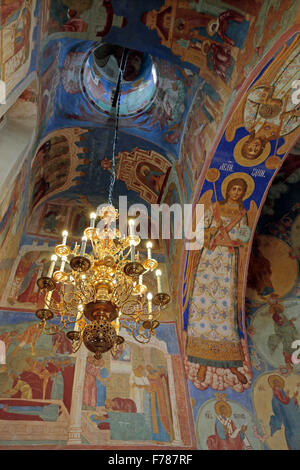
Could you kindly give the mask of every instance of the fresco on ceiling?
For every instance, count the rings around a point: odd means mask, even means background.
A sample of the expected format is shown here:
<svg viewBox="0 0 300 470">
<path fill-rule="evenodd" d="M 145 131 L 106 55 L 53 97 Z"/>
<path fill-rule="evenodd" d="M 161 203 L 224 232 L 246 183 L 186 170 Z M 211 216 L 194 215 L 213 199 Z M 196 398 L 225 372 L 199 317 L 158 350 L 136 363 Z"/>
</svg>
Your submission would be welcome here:
<svg viewBox="0 0 300 470">
<path fill-rule="evenodd" d="M 178 173 L 184 193 L 185 200 L 189 201 L 193 194 L 195 186 L 199 179 L 201 172 L 206 160 L 206 154 L 207 156 L 213 144 L 218 127 L 222 119 L 222 115 L 224 103 L 220 95 L 207 83 L 202 81 L 194 96 L 192 104 L 187 116 L 181 142 L 180 153 L 180 160 L 177 169 Z"/>
<path fill-rule="evenodd" d="M 136 191 L 143 199 L 151 204 L 159 204 L 168 179 L 169 173 L 171 169 L 171 164 L 161 155 L 153 151 L 148 152 L 137 148 L 130 152 L 125 152 L 119 153 L 116 157 L 117 163 L 116 178 L 125 182 L 128 189 Z"/>
<path fill-rule="evenodd" d="M 54 110 L 54 103 L 58 86 L 60 81 L 60 71 L 58 62 L 61 46 L 59 42 L 52 42 L 51 45 L 43 50 L 40 60 L 40 71 L 39 69 L 40 82 L 39 117 L 39 129 L 40 139 L 45 129 L 46 125 L 49 119 L 53 116 Z"/>
<path fill-rule="evenodd" d="M 192 1 L 179 2 L 171 0 L 150 0 L 146 6 L 140 2 L 96 2 L 92 0 L 81 2 L 74 0 L 48 0 L 44 7 L 45 26 L 43 34 L 59 32 L 65 36 L 104 40 L 114 44 L 118 44 L 135 49 L 137 42 L 141 51 L 160 56 L 169 61 L 179 64 L 183 62 L 190 69 L 199 72 L 202 78 L 222 92 L 224 99 L 228 98 L 233 87 L 240 83 L 246 75 L 246 68 L 252 69 L 262 53 L 268 50 L 285 30 L 294 22 L 297 5 L 290 0 L 277 2 L 276 7 L 260 0 L 254 4 L 249 1 L 228 0 L 217 3 Z"/>
<path fill-rule="evenodd" d="M 108 85 L 97 78 L 97 88 L 93 81 L 86 81 L 92 73 L 86 59 L 90 51 L 95 48 L 95 42 L 75 40 L 65 38 L 55 42 L 51 40 L 44 49 L 41 63 L 45 72 L 41 73 L 43 84 L 43 111 L 41 112 L 40 135 L 43 136 L 60 126 L 67 127 L 82 125 L 93 126 L 114 125 L 112 119 L 96 105 L 96 99 L 90 97 L 91 93 L 100 99 Z M 154 101 L 142 112 L 138 112 L 131 116 L 121 117 L 119 123 L 121 129 L 130 134 L 152 142 L 178 158 L 181 137 L 187 113 L 201 79 L 192 71 L 167 62 L 159 57 L 153 59 L 158 78 Z M 144 94 L 145 81 L 141 81 L 138 90 Z M 90 89 L 89 94 L 81 92 L 83 88 Z M 53 57 L 57 58 L 50 64 L 49 59 Z M 108 91 L 105 103 L 110 95 Z M 212 95 L 213 90 L 209 90 Z"/>
<path fill-rule="evenodd" d="M 41 334 L 41 330 L 31 314 L 1 311 L 0 316 L 0 339 L 5 343 L 6 361 L 0 367 L 0 444 L 25 444 L 29 441 L 39 443 L 59 443 L 66 440 L 68 436 L 69 421 L 74 373 L 74 364 L 75 358 L 70 355 L 70 343 L 63 333 L 52 337 Z"/>
<path fill-rule="evenodd" d="M 298 34 L 285 44 L 249 90 L 233 115 L 219 144 L 206 176 L 198 202 L 205 206 L 204 235 L 204 246 L 201 251 L 189 252 L 185 273 L 184 294 L 184 328 L 187 332 L 186 365 L 189 378 L 197 388 L 201 390 L 211 387 L 216 390 L 224 390 L 229 387 L 241 392 L 250 387 L 252 374 L 245 328 L 245 319 L 243 305 L 243 290 L 246 280 L 245 266 L 247 258 L 248 247 L 260 202 L 269 181 L 288 149 L 292 145 L 299 130 L 297 124 L 297 108 L 291 101 L 291 81 L 299 75 L 299 56 Z M 261 85 L 266 82 L 271 83 L 277 94 L 265 90 L 265 94 L 260 95 Z M 245 116 L 252 121 L 251 135 L 245 123 Z M 254 145 L 250 139 L 264 129 L 264 138 L 258 135 Z M 253 106 L 255 111 L 249 111 L 248 102 Z M 253 125 L 255 121 L 259 131 L 255 131 Z M 281 110 L 284 101 L 285 111 Z M 284 118 L 290 124 L 284 124 Z"/>
<path fill-rule="evenodd" d="M 77 128 L 65 129 L 53 132 L 45 138 L 32 163 L 33 170 L 30 185 L 31 200 L 30 207 L 35 210 L 36 215 L 32 212 L 33 221 L 28 224 L 35 227 L 42 210 L 39 206 L 46 202 L 53 203 L 55 199 L 62 198 L 67 200 L 65 205 L 69 205 L 75 202 L 79 207 L 84 206 L 88 211 L 92 206 L 95 210 L 99 204 L 107 202 L 111 180 L 113 128 L 102 128 L 95 127 L 87 129 Z M 122 148 L 127 150 L 116 155 L 116 166 L 117 178 L 113 195 L 117 208 L 119 204 L 118 195 L 128 195 L 128 207 L 135 203 L 148 203 L 158 200 L 161 196 L 166 184 L 171 165 L 167 154 L 160 152 L 159 148 L 134 136 L 130 136 L 130 144 L 128 148 L 128 135 L 120 132 L 118 136 L 116 151 Z M 143 159 L 133 167 L 133 160 L 143 157 L 146 165 L 142 165 Z M 53 167 L 57 173 L 62 175 L 60 181 L 53 172 Z M 130 161 L 130 167 L 128 167 L 127 155 Z M 152 164 L 149 160 L 149 155 L 152 156 Z"/>
<path fill-rule="evenodd" d="M 153 61 L 157 69 L 158 77 L 158 82 L 155 100 L 149 110 L 135 120 L 138 127 L 137 131 L 142 137 L 146 135 L 145 131 L 153 133 L 153 138 L 162 140 L 163 146 L 170 149 L 178 159 L 180 141 L 186 116 L 194 95 L 199 85 L 200 81 L 199 77 L 188 69 L 177 66 L 157 58 Z M 159 130 L 162 134 L 159 138 Z"/>
<path fill-rule="evenodd" d="M 97 109 L 109 115 L 111 111 L 112 102 L 114 97 L 115 89 L 114 85 L 117 83 L 124 49 L 118 46 L 109 46 L 105 45 L 101 48 L 98 43 L 96 50 L 92 49 L 86 57 L 82 69 L 81 79 L 83 91 L 92 105 Z M 140 114 L 145 108 L 149 107 L 154 99 L 155 95 L 157 80 L 157 74 L 151 56 L 140 52 L 131 50 L 128 54 L 118 102 L 119 117 Z M 106 57 L 99 64 L 95 58 L 95 54 L 99 52 L 99 47 L 102 54 L 106 50 Z"/>
<path fill-rule="evenodd" d="M 91 38 L 101 38 L 109 33 L 112 28 L 124 28 L 127 23 L 126 18 L 115 14 L 112 2 L 109 0 L 103 0 L 95 2 L 94 0 L 52 0 L 48 6 L 50 6 L 50 16 L 48 21 L 47 30 L 48 34 L 60 31 L 67 33 L 85 33 Z"/>
<path fill-rule="evenodd" d="M 280 155 L 284 154 L 289 148 L 291 142 L 296 139 L 299 132 L 300 117 L 298 106 L 292 102 L 292 93 L 291 82 L 300 78 L 300 55 L 299 36 L 297 35 L 291 43 L 282 47 L 276 58 L 256 82 L 247 95 L 241 102 L 226 130 L 226 138 L 229 142 L 233 141 L 238 129 L 242 127 L 247 133 L 243 137 L 240 133 L 233 153 L 236 162 L 242 167 L 256 167 L 262 163 L 269 169 L 275 169 L 281 165 Z"/>
<path fill-rule="evenodd" d="M 80 161 L 78 154 L 85 152 L 76 145 L 84 138 L 85 130 L 77 128 L 73 128 L 51 133 L 39 148 L 31 164 L 31 174 L 29 186 L 30 197 L 28 203 L 30 212 L 51 196 L 64 191 L 77 184 L 74 178 L 80 176 L 80 172 L 77 171 Z"/>
<path fill-rule="evenodd" d="M 247 14 L 245 15 L 231 9 L 225 10 L 221 7 L 212 6 L 207 3 L 201 5 L 205 12 L 199 11 L 196 2 L 185 2 L 175 3 L 171 0 L 166 0 L 159 11 L 153 10 L 144 14 L 142 20 L 148 28 L 157 31 L 161 44 L 171 49 L 172 53 L 179 56 L 182 61 L 191 63 L 201 70 L 201 76 L 205 75 L 211 84 L 220 81 L 230 85 L 233 73 L 238 74 L 239 51 L 243 49 L 250 23 L 254 18 Z M 171 25 L 174 25 L 172 30 Z"/>
<path fill-rule="evenodd" d="M 56 239 L 61 237 L 62 231 L 66 228 L 68 228 L 69 238 L 74 239 L 74 238 L 79 239 L 83 236 L 84 229 L 90 225 L 89 215 L 94 209 L 86 197 L 81 197 L 79 201 L 74 208 L 74 201 L 66 198 L 57 198 L 40 205 L 38 208 L 33 214 L 30 220 L 30 224 L 27 228 L 27 233 L 33 235 L 51 237 Z"/>
<path fill-rule="evenodd" d="M 18 0 L 13 2 L 6 0 L 1 1 L 1 39 L 0 43 L 1 67 L 0 79 L 5 82 L 5 94 L 7 98 L 17 85 L 19 85 L 36 67 L 36 61 L 38 32 L 38 25 L 40 14 L 41 5 L 35 0 L 27 0 L 26 2 Z"/>
</svg>

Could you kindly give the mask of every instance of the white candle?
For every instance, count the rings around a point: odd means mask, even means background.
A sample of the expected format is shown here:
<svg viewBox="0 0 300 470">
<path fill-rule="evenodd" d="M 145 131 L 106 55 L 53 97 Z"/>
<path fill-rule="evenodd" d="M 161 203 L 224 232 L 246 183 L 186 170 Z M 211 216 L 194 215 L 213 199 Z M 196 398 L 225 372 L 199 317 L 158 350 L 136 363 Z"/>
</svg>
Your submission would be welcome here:
<svg viewBox="0 0 300 470">
<path fill-rule="evenodd" d="M 146 246 L 147 248 L 147 253 L 148 259 L 151 259 L 152 253 L 151 254 L 152 243 L 150 242 L 148 242 Z"/>
<path fill-rule="evenodd" d="M 135 221 L 132 219 L 130 219 L 129 222 L 129 233 L 130 237 L 133 237 L 134 235 L 134 227 Z"/>
<path fill-rule="evenodd" d="M 90 216 L 90 225 L 93 229 L 95 227 L 96 215 L 96 213 L 91 213 Z"/>
<path fill-rule="evenodd" d="M 84 256 L 86 248 L 87 242 L 87 237 L 85 236 L 82 237 L 82 242 L 81 247 L 80 256 Z"/>
<path fill-rule="evenodd" d="M 134 241 L 131 240 L 130 242 L 131 252 L 131 261 L 134 262 L 135 260 L 135 246 Z"/>
<path fill-rule="evenodd" d="M 67 257 L 63 256 L 62 258 L 60 270 L 62 272 L 64 272 L 65 264 L 67 260 Z"/>
<path fill-rule="evenodd" d="M 142 285 L 143 281 L 143 275 L 139 275 L 139 285 Z"/>
<path fill-rule="evenodd" d="M 62 245 L 66 245 L 66 243 L 68 235 L 68 230 L 67 232 L 66 230 L 62 232 L 63 239 L 62 241 Z"/>
<path fill-rule="evenodd" d="M 147 296 L 148 303 L 148 307 L 149 319 L 152 319 L 152 297 L 153 299 L 152 293 L 148 293 Z"/>
<path fill-rule="evenodd" d="M 56 255 L 52 255 L 51 259 L 51 263 L 47 274 L 47 277 L 51 278 L 54 270 L 55 265 L 57 260 L 57 256 Z"/>
<path fill-rule="evenodd" d="M 162 274 L 160 270 L 156 270 L 157 282 L 157 287 L 158 293 L 161 293 L 162 291 L 161 280 L 161 276 Z"/>
</svg>

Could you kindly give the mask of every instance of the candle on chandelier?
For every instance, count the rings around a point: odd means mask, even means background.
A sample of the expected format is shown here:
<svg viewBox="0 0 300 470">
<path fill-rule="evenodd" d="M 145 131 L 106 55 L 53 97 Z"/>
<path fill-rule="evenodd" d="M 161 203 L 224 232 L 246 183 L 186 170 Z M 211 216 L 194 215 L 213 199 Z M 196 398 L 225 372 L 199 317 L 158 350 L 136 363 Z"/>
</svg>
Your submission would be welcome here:
<svg viewBox="0 0 300 470">
<path fill-rule="evenodd" d="M 143 275 L 139 275 L 139 285 L 142 285 L 143 281 Z"/>
<path fill-rule="evenodd" d="M 93 213 L 90 214 L 90 226 L 93 228 L 95 228 L 96 215 L 97 214 L 93 212 Z"/>
<path fill-rule="evenodd" d="M 131 261 L 134 262 L 135 260 L 135 244 L 133 240 L 130 240 L 131 256 Z"/>
<path fill-rule="evenodd" d="M 56 255 L 52 255 L 51 258 L 51 262 L 47 275 L 47 277 L 51 278 L 54 271 L 55 265 L 57 260 L 57 256 Z"/>
<path fill-rule="evenodd" d="M 152 242 L 148 242 L 146 245 L 147 249 L 147 253 L 148 259 L 151 259 L 152 254 L 151 251 L 152 246 Z"/>
<path fill-rule="evenodd" d="M 66 243 L 68 235 L 68 230 L 67 232 L 66 230 L 62 232 L 63 239 L 62 240 L 62 245 L 66 245 Z"/>
<path fill-rule="evenodd" d="M 148 308 L 149 318 L 151 320 L 153 316 L 152 315 L 152 300 L 153 296 L 152 293 L 149 292 L 147 295 L 148 304 Z"/>
<path fill-rule="evenodd" d="M 132 237 L 134 236 L 134 227 L 135 221 L 133 219 L 129 219 L 129 236 Z"/>
<path fill-rule="evenodd" d="M 161 277 L 162 273 L 160 269 L 156 270 L 157 282 L 157 289 L 158 293 L 161 293 L 162 292 Z"/>
<path fill-rule="evenodd" d="M 61 264 L 60 271 L 63 272 L 64 272 L 65 264 L 67 260 L 67 257 L 66 256 L 62 256 L 61 261 L 62 259 Z"/>
<path fill-rule="evenodd" d="M 87 242 L 87 237 L 85 236 L 82 237 L 82 242 L 81 247 L 80 256 L 84 256 L 85 254 Z"/>
</svg>

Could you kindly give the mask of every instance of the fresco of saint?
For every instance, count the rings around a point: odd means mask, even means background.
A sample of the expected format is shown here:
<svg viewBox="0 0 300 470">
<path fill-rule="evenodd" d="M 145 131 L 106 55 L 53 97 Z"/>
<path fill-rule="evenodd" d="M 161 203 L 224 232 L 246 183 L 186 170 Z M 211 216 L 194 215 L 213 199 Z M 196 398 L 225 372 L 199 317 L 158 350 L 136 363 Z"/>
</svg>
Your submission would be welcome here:
<svg viewBox="0 0 300 470">
<path fill-rule="evenodd" d="M 218 400 L 215 405 L 216 418 L 215 427 L 215 434 L 208 437 L 207 440 L 207 446 L 209 450 L 252 450 L 252 447 L 246 435 L 247 426 L 242 424 L 241 428 L 237 427 L 233 420 L 231 419 L 232 411 L 231 407 L 227 401 L 223 398 Z"/>
<path fill-rule="evenodd" d="M 245 347 L 242 343 L 239 331 L 243 329 L 239 317 L 241 306 L 240 296 L 243 272 L 243 261 L 245 257 L 245 246 L 251 235 L 246 208 L 243 207 L 243 199 L 247 199 L 254 189 L 254 182 L 249 175 L 240 173 L 231 175 L 224 180 L 222 185 L 224 200 L 209 205 L 205 210 L 204 225 L 205 230 L 204 245 L 195 276 L 194 290 L 191 299 L 188 329 L 186 366 L 189 377 L 197 388 L 204 389 L 211 385 L 214 389 L 223 390 L 229 386 L 239 391 L 249 387 L 250 373 L 249 365 L 245 364 L 246 360 Z M 249 213 L 256 209 L 251 203 Z"/>
<path fill-rule="evenodd" d="M 300 450 L 300 410 L 297 398 L 298 390 L 291 399 L 284 389 L 285 385 L 284 379 L 278 375 L 272 375 L 268 377 L 268 382 L 273 391 L 272 408 L 274 414 L 270 418 L 270 422 L 269 422 L 271 433 L 271 437 L 277 430 L 281 429 L 282 425 L 284 426 L 285 436 L 288 447 L 291 450 Z"/>
</svg>

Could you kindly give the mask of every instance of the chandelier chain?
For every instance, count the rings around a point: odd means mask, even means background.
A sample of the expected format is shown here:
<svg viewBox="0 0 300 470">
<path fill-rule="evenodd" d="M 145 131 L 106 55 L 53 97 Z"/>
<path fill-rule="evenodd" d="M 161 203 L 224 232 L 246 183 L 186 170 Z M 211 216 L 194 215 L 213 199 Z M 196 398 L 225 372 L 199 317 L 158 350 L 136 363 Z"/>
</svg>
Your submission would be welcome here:
<svg viewBox="0 0 300 470">
<path fill-rule="evenodd" d="M 119 89 L 117 85 L 116 93 L 118 93 L 117 99 L 117 103 L 115 117 L 115 125 L 113 145 L 112 152 L 112 160 L 111 177 L 109 191 L 108 204 L 112 206 L 113 204 L 112 198 L 113 194 L 114 187 L 116 179 L 115 169 L 116 165 L 115 157 L 116 155 L 116 147 L 118 138 L 119 122 L 120 106 L 121 90 L 123 79 L 124 70 L 126 69 L 127 61 L 127 54 L 124 48 L 122 55 L 121 63 L 119 71 Z M 123 63 L 125 58 L 125 64 Z"/>
</svg>

